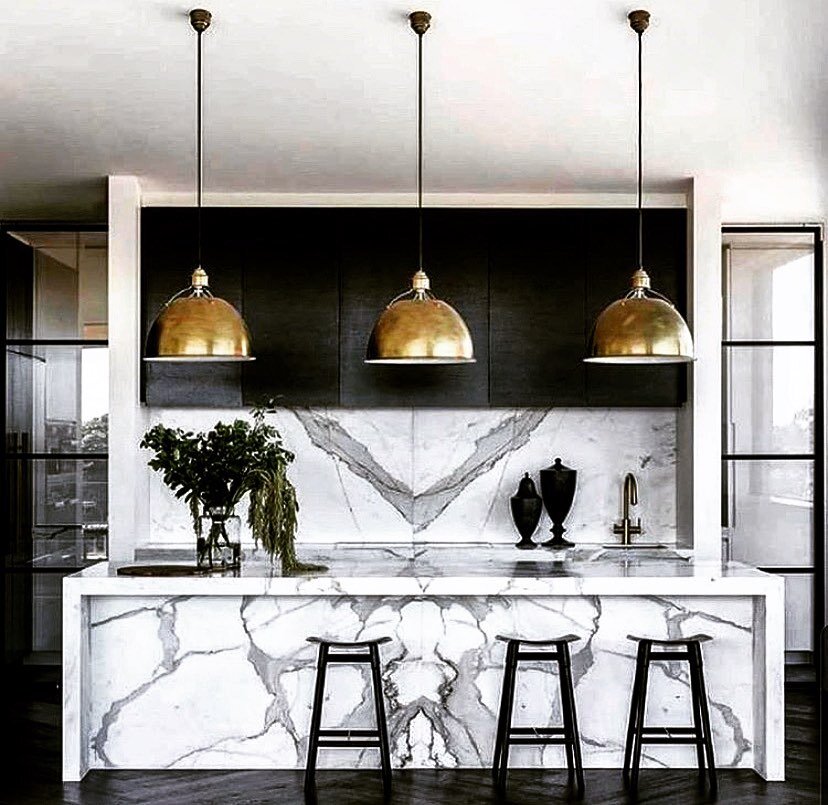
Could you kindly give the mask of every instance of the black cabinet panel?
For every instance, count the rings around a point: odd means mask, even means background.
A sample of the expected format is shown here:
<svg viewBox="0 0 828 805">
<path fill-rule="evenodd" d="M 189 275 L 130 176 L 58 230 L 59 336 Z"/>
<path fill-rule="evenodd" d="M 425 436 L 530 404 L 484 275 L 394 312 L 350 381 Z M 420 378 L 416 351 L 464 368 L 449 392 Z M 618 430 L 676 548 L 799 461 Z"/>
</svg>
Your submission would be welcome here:
<svg viewBox="0 0 828 805">
<path fill-rule="evenodd" d="M 455 306 L 471 329 L 477 364 L 449 366 L 396 366 L 364 364 L 365 348 L 376 317 L 394 296 L 406 290 L 417 265 L 417 218 L 415 209 L 212 208 L 204 211 L 204 265 L 216 293 L 241 309 L 251 331 L 256 362 L 241 364 L 143 364 L 144 398 L 149 405 L 233 407 L 272 397 L 285 406 L 338 405 L 353 407 L 618 406 L 677 406 L 687 399 L 686 366 L 625 367 L 583 364 L 590 330 L 600 310 L 627 290 L 636 259 L 637 219 L 635 210 L 506 210 L 430 209 L 425 211 L 425 266 L 438 296 Z M 142 274 L 143 336 L 161 305 L 185 285 L 196 262 L 195 210 L 176 208 L 148 208 L 142 214 Z M 645 210 L 645 265 L 656 287 L 686 312 L 687 218 L 684 210 Z"/>
<path fill-rule="evenodd" d="M 582 231 L 582 212 L 577 210 L 500 210 L 492 213 L 490 228 L 490 278 L 491 300 L 490 344 L 491 356 L 490 401 L 492 406 L 554 406 L 583 405 L 585 393 L 584 336 L 585 277 L 582 242 L 587 233 Z"/>
<path fill-rule="evenodd" d="M 637 239 L 637 213 L 633 210 L 581 210 L 584 229 L 584 254 L 586 265 L 586 316 L 584 336 L 585 347 L 596 318 L 606 305 L 622 296 L 630 288 L 630 278 L 636 267 Z M 687 400 L 687 365 L 615 366 L 589 363 L 586 367 L 586 406 L 678 406 Z M 644 266 L 650 275 L 654 289 L 667 296 L 682 314 L 686 313 L 687 217 L 684 209 L 644 210 Z"/>
<path fill-rule="evenodd" d="M 417 267 L 417 218 L 415 209 L 366 210 L 341 210 L 339 231 L 341 278 L 341 327 L 340 404 L 351 407 L 437 406 L 444 407 L 488 405 L 488 283 L 486 210 L 426 210 L 424 219 L 425 239 L 425 268 L 430 277 L 435 294 L 456 308 L 470 329 L 477 363 L 449 366 L 410 366 L 369 365 L 364 363 L 367 341 L 376 318 L 392 298 L 406 290 Z"/>
<path fill-rule="evenodd" d="M 174 294 L 189 285 L 189 278 L 197 263 L 196 212 L 191 208 L 147 208 L 142 211 L 141 230 L 142 294 L 142 348 L 149 327 L 163 304 Z M 221 363 L 187 364 L 142 362 L 144 400 L 148 405 L 167 406 L 234 407 L 241 405 L 241 365 L 237 363 Z M 244 233 L 237 231 L 243 224 L 243 211 L 220 209 L 204 210 L 203 266 L 210 278 L 211 290 L 238 308 L 242 307 L 241 291 L 242 261 L 237 245 Z"/>
<path fill-rule="evenodd" d="M 255 361 L 243 365 L 243 399 L 245 404 L 253 404 L 271 397 L 282 405 L 337 405 L 339 401 L 339 275 L 336 238 L 336 211 L 327 209 L 250 210 L 246 218 L 246 239 L 240 247 L 245 256 L 243 285 L 244 315 L 252 336 Z"/>
</svg>

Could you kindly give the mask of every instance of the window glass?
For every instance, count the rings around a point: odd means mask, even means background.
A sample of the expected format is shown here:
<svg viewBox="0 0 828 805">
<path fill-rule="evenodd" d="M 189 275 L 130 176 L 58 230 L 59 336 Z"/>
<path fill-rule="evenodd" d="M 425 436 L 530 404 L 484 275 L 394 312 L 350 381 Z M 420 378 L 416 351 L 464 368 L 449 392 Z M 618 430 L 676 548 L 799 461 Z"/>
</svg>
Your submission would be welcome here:
<svg viewBox="0 0 828 805">
<path fill-rule="evenodd" d="M 727 300 L 724 331 L 725 340 L 814 340 L 814 267 L 813 236 L 809 233 L 745 233 L 727 233 L 723 238 L 725 295 Z"/>
<path fill-rule="evenodd" d="M 32 309 L 25 317 L 31 332 L 23 336 L 7 320 L 7 336 L 17 338 L 24 337 L 42 340 L 51 339 L 107 339 L 107 240 L 105 232 L 30 232 L 22 231 L 11 233 L 12 238 L 30 248 L 25 274 L 31 273 L 28 292 L 21 287 L 18 291 L 29 296 Z M 6 280 L 15 285 L 19 284 L 20 278 Z M 12 270 L 21 272 L 19 265 L 15 265 Z M 12 318 L 21 319 L 21 314 Z"/>
<path fill-rule="evenodd" d="M 109 364 L 107 347 L 65 346 L 9 345 L 6 350 L 7 405 L 6 412 L 7 450 L 14 452 L 58 453 L 93 452 L 105 453 L 107 449 Z"/>
<path fill-rule="evenodd" d="M 812 453 L 814 446 L 813 432 L 814 416 L 814 348 L 794 346 L 774 347 L 761 346 L 757 347 L 725 347 L 723 357 L 729 380 L 726 410 L 729 425 L 727 429 L 726 450 L 730 453 Z"/>
<path fill-rule="evenodd" d="M 731 556 L 735 560 L 761 566 L 809 566 L 813 561 L 813 460 L 734 460 L 724 462 L 723 470 L 727 494 L 727 522 L 731 539 Z"/>
</svg>

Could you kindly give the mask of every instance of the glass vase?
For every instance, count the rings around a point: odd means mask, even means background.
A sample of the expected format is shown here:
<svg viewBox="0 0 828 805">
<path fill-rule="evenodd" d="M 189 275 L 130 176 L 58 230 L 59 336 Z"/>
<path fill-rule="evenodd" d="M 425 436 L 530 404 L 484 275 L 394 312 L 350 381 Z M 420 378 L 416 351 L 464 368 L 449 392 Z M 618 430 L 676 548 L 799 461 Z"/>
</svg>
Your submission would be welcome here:
<svg viewBox="0 0 828 805">
<path fill-rule="evenodd" d="M 226 508 L 206 508 L 200 519 L 201 533 L 197 540 L 197 566 L 207 569 L 239 569 L 241 562 L 241 519 Z"/>
</svg>

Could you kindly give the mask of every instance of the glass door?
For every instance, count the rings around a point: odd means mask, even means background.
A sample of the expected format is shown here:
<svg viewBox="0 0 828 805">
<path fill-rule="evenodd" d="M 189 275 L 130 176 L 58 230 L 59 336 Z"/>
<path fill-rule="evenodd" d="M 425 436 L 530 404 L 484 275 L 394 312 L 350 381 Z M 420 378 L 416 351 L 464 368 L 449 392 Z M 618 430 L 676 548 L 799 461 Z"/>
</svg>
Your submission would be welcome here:
<svg viewBox="0 0 828 805">
<path fill-rule="evenodd" d="M 819 227 L 726 227 L 723 231 L 723 486 L 723 537 L 727 556 L 784 576 L 786 583 L 786 658 L 789 663 L 814 663 L 815 641 L 823 624 L 824 575 L 822 327 L 822 245 Z"/>
<path fill-rule="evenodd" d="M 0 251 L 5 279 L 5 429 L 3 498 L 7 518 L 2 556 L 4 662 L 58 663 L 61 646 L 61 582 L 64 575 L 107 557 L 108 355 L 107 326 L 107 232 L 85 227 L 55 229 L 41 225 L 17 225 L 0 229 Z"/>
</svg>

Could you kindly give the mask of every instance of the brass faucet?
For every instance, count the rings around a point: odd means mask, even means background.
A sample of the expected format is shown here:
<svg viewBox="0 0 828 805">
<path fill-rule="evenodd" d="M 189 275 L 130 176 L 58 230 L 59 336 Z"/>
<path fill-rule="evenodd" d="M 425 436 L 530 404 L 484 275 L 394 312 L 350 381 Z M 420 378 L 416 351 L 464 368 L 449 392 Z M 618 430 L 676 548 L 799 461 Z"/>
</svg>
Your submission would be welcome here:
<svg viewBox="0 0 828 805">
<path fill-rule="evenodd" d="M 637 518 L 636 524 L 632 524 L 630 516 L 630 506 L 634 506 L 638 504 L 638 487 L 636 479 L 632 473 L 627 473 L 624 480 L 623 489 L 623 515 L 621 523 L 613 525 L 613 534 L 621 534 L 621 545 L 631 545 L 631 535 L 640 535 L 642 532 L 641 519 Z"/>
</svg>

